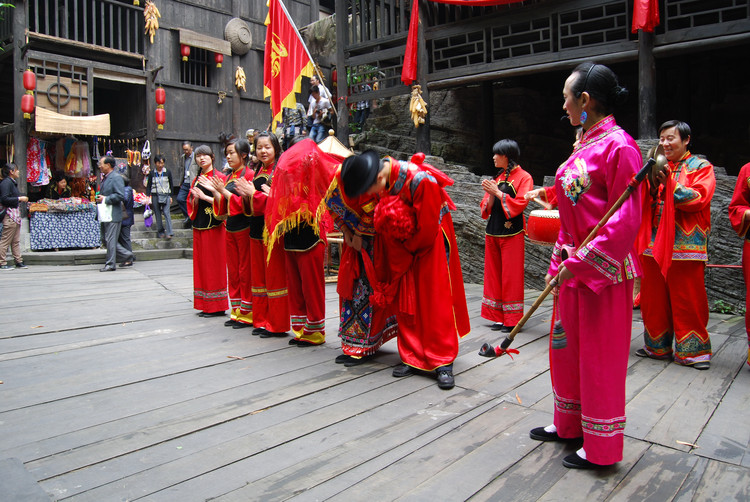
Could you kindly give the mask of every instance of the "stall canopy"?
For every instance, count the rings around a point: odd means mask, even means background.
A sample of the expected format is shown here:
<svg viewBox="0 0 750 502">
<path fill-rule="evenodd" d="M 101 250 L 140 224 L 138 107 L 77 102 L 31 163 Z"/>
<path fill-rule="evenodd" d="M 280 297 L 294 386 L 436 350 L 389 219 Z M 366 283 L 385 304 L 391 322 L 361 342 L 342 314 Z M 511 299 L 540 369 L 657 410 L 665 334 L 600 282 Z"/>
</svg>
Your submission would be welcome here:
<svg viewBox="0 0 750 502">
<path fill-rule="evenodd" d="M 36 115 L 35 129 L 39 132 L 44 132 L 61 134 L 110 136 L 110 114 L 105 114 L 90 116 L 73 116 L 63 115 L 37 106 L 35 111 Z"/>
</svg>

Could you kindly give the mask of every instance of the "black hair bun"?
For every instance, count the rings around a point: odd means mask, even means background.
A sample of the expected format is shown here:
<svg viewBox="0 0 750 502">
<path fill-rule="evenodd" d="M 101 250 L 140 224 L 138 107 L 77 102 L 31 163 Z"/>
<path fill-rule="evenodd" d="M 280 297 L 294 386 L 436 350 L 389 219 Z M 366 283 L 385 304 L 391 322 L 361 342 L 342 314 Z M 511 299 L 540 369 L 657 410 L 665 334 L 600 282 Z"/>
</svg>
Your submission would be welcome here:
<svg viewBox="0 0 750 502">
<path fill-rule="evenodd" d="M 629 91 L 625 88 L 621 86 L 617 85 L 612 90 L 612 101 L 615 106 L 621 106 L 626 102 L 629 95 Z"/>
</svg>

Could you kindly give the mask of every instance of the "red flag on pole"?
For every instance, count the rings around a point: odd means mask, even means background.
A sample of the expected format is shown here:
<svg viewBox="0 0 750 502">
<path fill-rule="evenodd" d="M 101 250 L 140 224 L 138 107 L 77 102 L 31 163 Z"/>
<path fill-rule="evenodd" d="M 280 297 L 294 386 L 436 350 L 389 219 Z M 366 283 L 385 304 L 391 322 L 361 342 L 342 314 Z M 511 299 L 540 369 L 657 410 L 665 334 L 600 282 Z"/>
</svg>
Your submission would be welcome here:
<svg viewBox="0 0 750 502">
<path fill-rule="evenodd" d="M 646 32 L 653 32 L 655 27 L 660 23 L 658 0 L 635 0 L 632 25 L 632 32 L 635 33 L 640 29 Z"/>
<path fill-rule="evenodd" d="M 309 77 L 313 75 L 314 69 L 312 59 L 293 22 L 281 0 L 269 0 L 269 15 L 266 20 L 267 30 L 265 46 L 264 75 L 264 98 L 271 97 L 270 103 L 273 119 L 273 128 L 280 121 L 283 108 L 296 108 L 296 98 L 295 93 L 301 92 L 301 80 L 303 76 Z"/>
<path fill-rule="evenodd" d="M 418 43 L 419 7 L 418 0 L 413 0 L 411 12 L 411 16 L 402 71 L 401 81 L 406 85 L 411 85 L 417 78 L 417 65 Z"/>
</svg>

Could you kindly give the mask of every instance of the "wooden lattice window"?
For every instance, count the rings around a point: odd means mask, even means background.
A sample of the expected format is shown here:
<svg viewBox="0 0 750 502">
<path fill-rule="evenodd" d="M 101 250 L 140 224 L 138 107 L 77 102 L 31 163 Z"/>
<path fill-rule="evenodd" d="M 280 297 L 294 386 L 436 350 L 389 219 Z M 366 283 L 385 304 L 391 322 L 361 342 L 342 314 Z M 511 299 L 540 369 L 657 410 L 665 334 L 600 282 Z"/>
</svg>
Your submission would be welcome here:
<svg viewBox="0 0 750 502">
<path fill-rule="evenodd" d="M 204 49 L 192 47 L 188 61 L 182 61 L 180 68 L 180 82 L 186 84 L 195 85 L 205 87 L 211 87 L 211 64 L 208 57 L 211 56 L 211 63 L 213 59 L 212 53 Z"/>
</svg>

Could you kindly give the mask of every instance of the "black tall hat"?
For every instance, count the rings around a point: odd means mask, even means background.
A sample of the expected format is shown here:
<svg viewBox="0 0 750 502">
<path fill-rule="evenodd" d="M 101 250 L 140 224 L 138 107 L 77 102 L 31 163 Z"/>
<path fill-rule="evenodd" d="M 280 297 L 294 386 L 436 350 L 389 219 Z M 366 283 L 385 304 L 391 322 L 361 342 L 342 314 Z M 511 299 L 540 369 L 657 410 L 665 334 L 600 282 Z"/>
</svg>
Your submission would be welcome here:
<svg viewBox="0 0 750 502">
<path fill-rule="evenodd" d="M 342 164 L 341 177 L 343 184 L 343 190 L 347 197 L 354 198 L 366 192 L 375 181 L 380 168 L 379 156 L 374 150 L 368 150 L 359 155 L 354 155 L 346 158 Z"/>
</svg>

